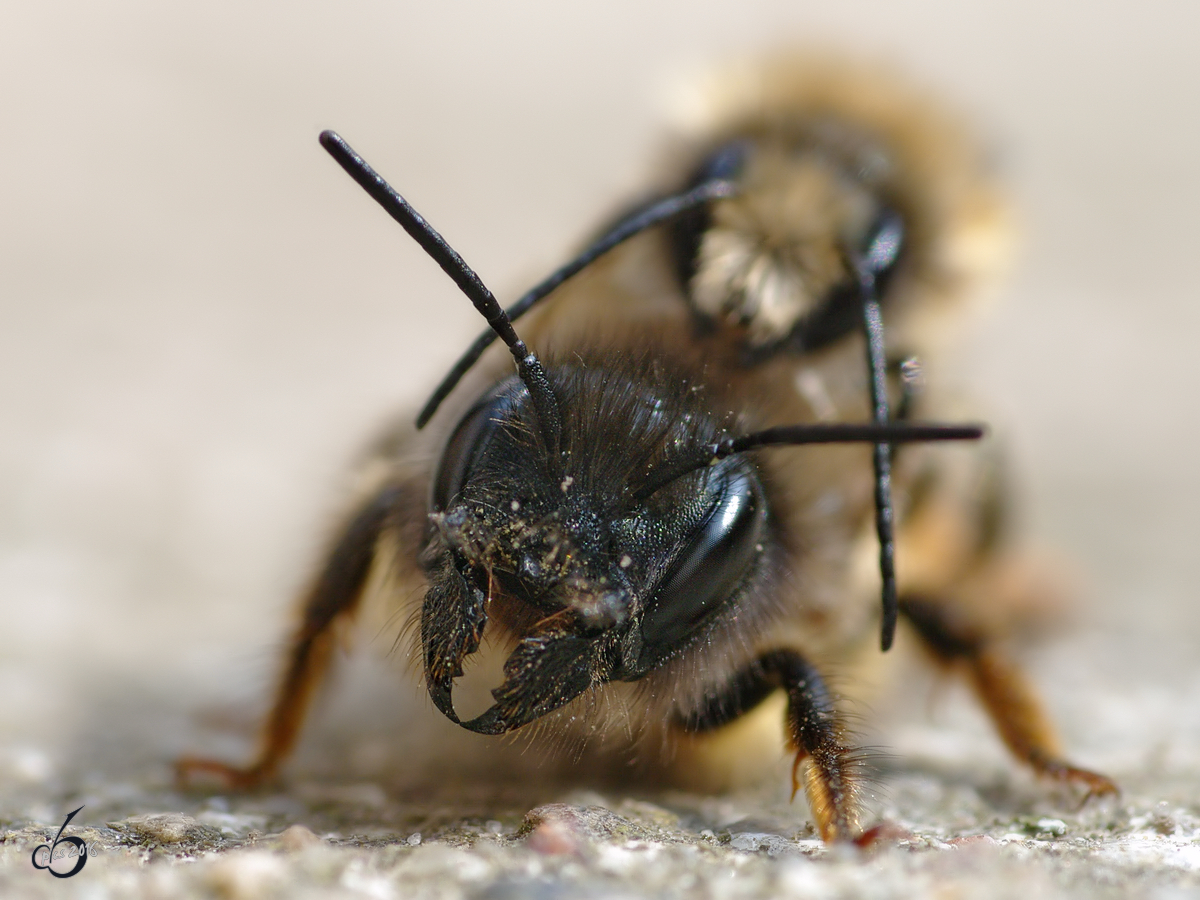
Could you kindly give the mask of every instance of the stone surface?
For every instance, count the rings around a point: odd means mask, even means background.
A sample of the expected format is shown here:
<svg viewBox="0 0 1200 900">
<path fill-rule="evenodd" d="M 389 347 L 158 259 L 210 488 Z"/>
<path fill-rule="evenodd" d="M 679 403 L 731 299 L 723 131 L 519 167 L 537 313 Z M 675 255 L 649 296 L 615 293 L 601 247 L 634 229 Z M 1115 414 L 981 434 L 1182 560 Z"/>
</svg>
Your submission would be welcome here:
<svg viewBox="0 0 1200 900">
<path fill-rule="evenodd" d="M 454 817 L 454 807 L 478 808 L 482 797 L 389 798 L 390 807 L 421 827 L 419 844 L 402 828 L 372 826 L 351 808 L 288 809 L 289 795 L 265 795 L 233 801 L 230 816 L 266 817 L 265 830 L 229 828 L 227 835 L 198 824 L 211 804 L 165 791 L 146 791 L 137 805 L 184 804 L 197 814 L 151 813 L 101 828 L 72 828 L 93 847 L 86 869 L 69 882 L 54 882 L 26 864 L 34 845 L 53 838 L 55 825 L 11 823 L 0 844 L 0 891 L 5 896 L 93 896 L 101 885 L 118 897 L 181 897 L 207 893 L 225 897 L 552 897 L 647 896 L 681 897 L 912 897 L 936 889 L 938 896 L 1033 897 L 1122 897 L 1135 888 L 1140 896 L 1181 897 L 1200 891 L 1200 812 L 1193 797 L 1150 803 L 1135 785 L 1121 802 L 1047 815 L 1048 802 L 1026 786 L 998 783 L 953 786 L 924 772 L 897 771 L 887 780 L 895 799 L 883 811 L 903 822 L 910 835 L 865 852 L 824 846 L 813 837 L 802 813 L 773 791 L 711 798 L 672 793 L 634 799 L 614 794 L 570 795 L 520 814 L 517 796 L 494 796 L 485 804 L 502 818 Z M 294 819 L 335 827 L 318 837 Z M 748 814 L 771 817 L 771 826 L 750 820 Z"/>
</svg>

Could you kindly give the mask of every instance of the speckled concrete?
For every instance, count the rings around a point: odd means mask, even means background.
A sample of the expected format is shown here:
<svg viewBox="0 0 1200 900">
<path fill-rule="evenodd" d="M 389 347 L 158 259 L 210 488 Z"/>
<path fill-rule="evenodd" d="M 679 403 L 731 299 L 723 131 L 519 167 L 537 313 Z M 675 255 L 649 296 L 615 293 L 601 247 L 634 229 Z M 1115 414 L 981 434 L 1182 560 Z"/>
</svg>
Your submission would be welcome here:
<svg viewBox="0 0 1200 900">
<path fill-rule="evenodd" d="M 27 864 L 33 847 L 54 835 L 45 825 L 12 823 L 1 846 L 0 888 L 6 896 L 251 897 L 593 897 L 628 896 L 707 897 L 958 897 L 1182 897 L 1200 891 L 1200 811 L 1185 779 L 1147 795 L 1136 789 L 1119 804 L 1064 812 L 1000 781 L 986 786 L 909 770 L 891 774 L 886 814 L 912 833 L 870 853 L 825 847 L 777 792 L 705 798 L 684 794 L 656 794 L 647 799 L 565 790 L 556 802 L 529 809 L 518 791 L 463 794 L 452 790 L 398 796 L 370 783 L 346 784 L 343 800 L 303 801 L 304 783 L 281 795 L 202 801 L 128 784 L 111 786 L 114 797 L 90 796 L 95 824 L 73 828 L 92 851 L 84 870 L 70 882 L 57 882 Z M 98 824 L 96 812 L 131 808 L 188 810 L 131 816 Z"/>
</svg>

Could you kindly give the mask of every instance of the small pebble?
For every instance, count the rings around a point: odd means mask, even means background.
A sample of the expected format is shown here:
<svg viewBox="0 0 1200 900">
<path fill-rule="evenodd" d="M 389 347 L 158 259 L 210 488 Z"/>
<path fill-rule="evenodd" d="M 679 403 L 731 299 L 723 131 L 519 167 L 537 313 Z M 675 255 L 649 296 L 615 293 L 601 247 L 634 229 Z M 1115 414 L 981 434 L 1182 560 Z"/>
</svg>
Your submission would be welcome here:
<svg viewBox="0 0 1200 900">
<path fill-rule="evenodd" d="M 269 894 L 275 894 L 288 878 L 288 864 L 278 855 L 260 851 L 243 851 L 220 856 L 212 866 L 202 871 L 204 880 L 216 895 L 231 900 L 255 900 Z"/>
<path fill-rule="evenodd" d="M 526 845 L 535 852 L 545 856 L 579 856 L 583 848 L 581 837 L 567 820 L 555 818 L 543 819 L 526 837 Z"/>
<path fill-rule="evenodd" d="M 294 824 L 283 831 L 279 836 L 279 844 L 282 849 L 289 852 L 296 852 L 323 843 L 322 839 L 304 825 L 300 824 Z"/>
<path fill-rule="evenodd" d="M 144 838 L 156 840 L 162 843 L 179 843 L 203 833 L 205 827 L 193 817 L 180 813 L 161 813 L 157 814 L 146 814 L 127 818 L 120 823 Z"/>
<path fill-rule="evenodd" d="M 1047 833 L 1056 836 L 1061 836 L 1067 833 L 1067 826 L 1065 822 L 1060 819 L 1052 818 L 1040 818 L 1036 824 L 1040 833 Z"/>
<path fill-rule="evenodd" d="M 951 839 L 945 842 L 950 846 L 960 848 L 991 846 L 999 846 L 999 842 L 987 835 L 980 834 L 976 835 L 970 835 Z"/>
</svg>

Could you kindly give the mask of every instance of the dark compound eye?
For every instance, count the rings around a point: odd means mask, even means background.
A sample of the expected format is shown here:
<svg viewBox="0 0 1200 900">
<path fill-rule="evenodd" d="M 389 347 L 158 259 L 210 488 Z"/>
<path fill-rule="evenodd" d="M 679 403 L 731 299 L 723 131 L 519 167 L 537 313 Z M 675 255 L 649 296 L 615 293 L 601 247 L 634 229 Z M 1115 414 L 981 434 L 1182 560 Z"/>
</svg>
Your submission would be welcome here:
<svg viewBox="0 0 1200 900">
<path fill-rule="evenodd" d="M 670 229 L 669 236 L 672 261 L 680 284 L 687 290 L 696 271 L 696 262 L 701 242 L 711 223 L 711 216 L 707 206 L 702 206 L 679 217 Z M 749 140 L 736 140 L 720 146 L 701 161 L 685 185 L 685 190 L 716 179 L 735 180 L 741 175 L 752 146 Z"/>
<path fill-rule="evenodd" d="M 766 517 L 766 505 L 759 480 L 748 462 L 738 459 L 730 461 L 718 483 L 717 495 L 709 511 L 692 533 L 662 579 L 641 620 L 644 648 L 641 661 L 648 667 L 656 665 L 668 656 L 732 595 L 745 578 L 758 554 Z"/>
<path fill-rule="evenodd" d="M 695 186 L 711 180 L 734 180 L 739 177 L 744 167 L 752 146 L 751 141 L 742 139 L 730 142 L 719 147 L 705 158 L 701 164 L 693 174 L 689 186 Z"/>
<path fill-rule="evenodd" d="M 431 506 L 434 512 L 445 511 L 453 499 L 458 495 L 478 461 L 483 458 L 498 429 L 511 417 L 520 394 L 516 388 L 515 379 L 509 379 L 502 383 L 466 414 L 456 427 L 443 451 L 433 485 Z"/>
</svg>

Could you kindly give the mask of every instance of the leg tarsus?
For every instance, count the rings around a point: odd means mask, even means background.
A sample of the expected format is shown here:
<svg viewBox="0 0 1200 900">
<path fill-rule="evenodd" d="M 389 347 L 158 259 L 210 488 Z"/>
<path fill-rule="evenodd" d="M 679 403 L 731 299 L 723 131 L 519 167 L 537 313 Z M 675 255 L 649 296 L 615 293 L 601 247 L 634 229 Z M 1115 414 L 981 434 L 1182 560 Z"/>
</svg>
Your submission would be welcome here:
<svg viewBox="0 0 1200 900">
<path fill-rule="evenodd" d="M 1119 786 L 1112 780 L 1102 774 L 1071 765 L 1059 759 L 1046 759 L 1044 760 L 1031 760 L 1031 765 L 1039 775 L 1045 778 L 1074 786 L 1082 786 L 1086 791 L 1080 803 L 1081 808 L 1092 799 L 1107 796 L 1120 796 Z"/>
<path fill-rule="evenodd" d="M 808 753 L 803 749 L 798 749 L 793 771 L 793 800 L 798 786 L 796 772 L 801 765 L 805 767 L 803 782 L 805 794 L 822 839 L 827 843 L 854 841 L 860 833 L 857 765 L 853 757 L 854 751 L 840 745 L 814 754 Z"/>
<path fill-rule="evenodd" d="M 202 786 L 206 776 L 210 777 L 223 790 L 239 792 L 247 792 L 262 786 L 269 778 L 269 774 L 259 767 L 255 766 L 240 768 L 212 759 L 200 757 L 181 757 L 175 762 L 174 769 L 176 786 L 183 791 Z"/>
<path fill-rule="evenodd" d="M 799 769 L 804 766 L 803 787 L 822 839 L 828 842 L 851 840 L 859 833 L 858 786 L 860 779 L 858 752 L 847 745 L 845 728 L 837 711 L 834 698 L 820 674 L 810 663 L 794 651 L 778 651 L 764 657 L 760 663 L 775 674 L 788 696 L 787 722 L 790 743 L 797 754 L 792 773 L 793 797 L 800 784 Z"/>
<path fill-rule="evenodd" d="M 893 845 L 902 841 L 909 841 L 916 840 L 917 836 L 896 823 L 888 821 L 883 821 L 864 830 L 853 840 L 853 844 L 861 850 L 867 851 L 888 845 Z"/>
</svg>

